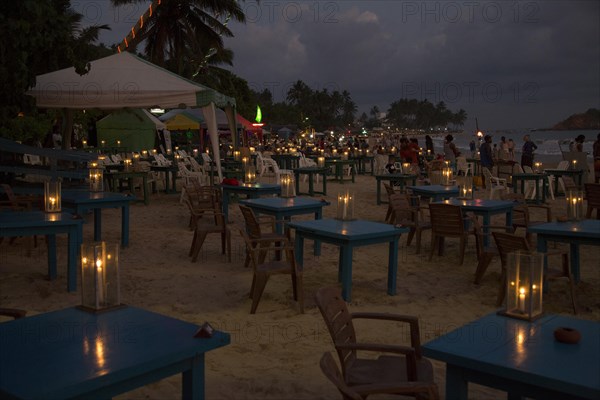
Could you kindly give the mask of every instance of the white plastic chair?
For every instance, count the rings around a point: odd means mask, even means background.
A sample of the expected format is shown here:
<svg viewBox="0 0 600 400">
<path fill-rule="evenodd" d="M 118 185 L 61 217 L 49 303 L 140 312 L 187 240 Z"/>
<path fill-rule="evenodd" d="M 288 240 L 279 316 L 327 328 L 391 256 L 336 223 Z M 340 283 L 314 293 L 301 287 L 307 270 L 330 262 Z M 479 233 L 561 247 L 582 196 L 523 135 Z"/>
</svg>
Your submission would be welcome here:
<svg viewBox="0 0 600 400">
<path fill-rule="evenodd" d="M 509 190 L 506 179 L 492 176 L 490 170 L 486 167 L 482 167 L 486 185 L 490 192 L 489 199 L 495 199 L 495 192 L 508 192 Z"/>
<path fill-rule="evenodd" d="M 42 161 L 39 155 L 25 154 L 23 154 L 23 161 L 25 164 L 36 165 L 42 165 Z"/>
<path fill-rule="evenodd" d="M 317 163 L 313 160 L 304 156 L 304 154 L 300 153 L 299 165 L 301 168 L 306 167 L 317 167 Z M 315 174 L 316 183 L 319 183 L 320 176 L 319 174 Z M 303 181 L 306 182 L 308 175 L 304 173 Z"/>
</svg>

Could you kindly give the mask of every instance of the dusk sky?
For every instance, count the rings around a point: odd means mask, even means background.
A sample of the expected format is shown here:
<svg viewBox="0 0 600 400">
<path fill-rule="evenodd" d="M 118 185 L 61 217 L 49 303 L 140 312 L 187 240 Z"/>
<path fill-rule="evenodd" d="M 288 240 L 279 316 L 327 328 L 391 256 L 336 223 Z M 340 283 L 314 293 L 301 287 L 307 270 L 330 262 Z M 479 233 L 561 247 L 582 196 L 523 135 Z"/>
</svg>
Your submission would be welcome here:
<svg viewBox="0 0 600 400">
<path fill-rule="evenodd" d="M 313 89 L 348 90 L 362 114 L 376 105 L 384 113 L 393 101 L 403 98 L 427 99 L 433 102 L 444 101 L 451 110 L 465 109 L 469 117 L 464 129 L 474 130 L 476 116 L 482 129 L 514 129 L 548 127 L 572 114 L 600 107 L 600 2 L 594 0 L 526 1 L 274 1 L 262 0 L 259 5 L 253 1 L 241 2 L 247 18 L 246 24 L 228 23 L 236 37 L 226 39 L 226 44 L 235 54 L 233 72 L 246 80 L 254 90 L 270 89 L 277 101 L 284 100 L 288 89 L 296 80 L 302 80 Z M 115 11 L 108 0 L 93 1 L 72 1 L 73 8 L 84 15 L 88 23 L 109 23 L 113 30 L 102 34 L 101 41 L 109 45 L 121 40 L 145 9 L 141 5 Z"/>
</svg>

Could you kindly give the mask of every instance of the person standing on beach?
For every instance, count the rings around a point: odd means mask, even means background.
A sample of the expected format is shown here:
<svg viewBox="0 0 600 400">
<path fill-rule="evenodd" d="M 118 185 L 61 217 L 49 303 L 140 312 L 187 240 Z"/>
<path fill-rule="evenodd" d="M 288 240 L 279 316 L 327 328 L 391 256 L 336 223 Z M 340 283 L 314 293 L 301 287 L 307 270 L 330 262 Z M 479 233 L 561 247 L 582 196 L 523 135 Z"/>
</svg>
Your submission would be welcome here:
<svg viewBox="0 0 600 400">
<path fill-rule="evenodd" d="M 515 144 L 513 140 L 514 139 L 508 139 L 508 154 L 509 160 L 514 161 L 514 154 Z"/>
<path fill-rule="evenodd" d="M 594 167 L 595 177 L 594 182 L 596 183 L 600 183 L 600 133 L 598 133 L 597 138 L 593 145 L 593 151 Z"/>
<path fill-rule="evenodd" d="M 460 153 L 456 146 L 453 142 L 453 136 L 449 134 L 446 137 L 444 143 L 444 159 L 449 162 L 453 169 L 454 169 L 456 162 L 456 157 L 460 155 Z"/>
<path fill-rule="evenodd" d="M 492 146 L 491 147 L 492 138 L 490 135 L 486 135 L 482 144 L 481 145 L 479 150 L 480 154 L 480 164 L 482 168 L 482 179 L 484 189 L 485 187 L 485 177 L 483 174 L 483 168 L 487 168 L 491 173 L 494 165 Z"/>
<path fill-rule="evenodd" d="M 508 142 L 507 142 L 505 137 L 503 135 L 501 138 L 501 144 L 500 142 L 501 147 L 499 152 L 499 156 L 498 158 L 503 160 L 507 160 L 509 155 L 509 151 Z"/>
<path fill-rule="evenodd" d="M 434 151 L 434 146 L 432 138 L 428 135 L 425 136 L 426 150 L 432 156 L 434 156 L 435 152 Z"/>
<path fill-rule="evenodd" d="M 570 151 L 579 152 L 583 152 L 583 144 L 585 141 L 585 136 L 583 135 L 579 135 L 575 138 L 575 142 L 572 150 Z"/>
<path fill-rule="evenodd" d="M 537 149 L 537 145 L 531 140 L 529 135 L 525 135 L 523 139 L 524 143 L 522 149 L 521 166 L 528 166 L 533 168 L 533 160 L 534 156 L 533 152 Z"/>
</svg>

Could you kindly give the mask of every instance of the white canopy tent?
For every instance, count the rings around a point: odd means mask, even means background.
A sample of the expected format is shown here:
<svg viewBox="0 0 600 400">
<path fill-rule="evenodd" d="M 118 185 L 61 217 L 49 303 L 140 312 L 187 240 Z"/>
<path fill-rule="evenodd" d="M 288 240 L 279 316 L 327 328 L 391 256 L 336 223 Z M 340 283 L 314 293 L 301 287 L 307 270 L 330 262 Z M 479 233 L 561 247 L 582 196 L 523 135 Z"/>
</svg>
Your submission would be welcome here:
<svg viewBox="0 0 600 400">
<path fill-rule="evenodd" d="M 214 90 L 179 76 L 127 52 L 122 52 L 91 62 L 90 72 L 82 76 L 76 73 L 73 67 L 37 76 L 35 86 L 26 93 L 35 97 L 37 106 L 43 108 L 87 109 L 95 108 L 104 109 L 139 108 L 159 107 L 166 108 L 201 107 L 205 117 L 214 155 L 219 155 L 219 145 L 215 107 L 223 109 L 227 115 L 231 131 L 236 133 L 235 100 Z M 219 157 L 215 157 L 220 180 L 222 179 Z"/>
</svg>

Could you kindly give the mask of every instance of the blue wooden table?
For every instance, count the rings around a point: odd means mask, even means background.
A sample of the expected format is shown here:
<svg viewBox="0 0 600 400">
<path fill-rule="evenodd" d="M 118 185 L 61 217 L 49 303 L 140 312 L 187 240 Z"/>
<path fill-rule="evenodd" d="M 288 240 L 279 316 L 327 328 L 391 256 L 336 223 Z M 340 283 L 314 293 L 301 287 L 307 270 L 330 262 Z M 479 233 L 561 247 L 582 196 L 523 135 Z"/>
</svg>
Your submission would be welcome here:
<svg viewBox="0 0 600 400">
<path fill-rule="evenodd" d="M 48 270 L 49 280 L 57 279 L 56 234 L 68 233 L 68 243 L 67 290 L 71 292 L 77 290 L 77 274 L 79 262 L 79 247 L 82 242 L 82 220 L 69 213 L 47 213 L 40 211 L 26 211 L 20 212 L 6 211 L 0 213 L 0 237 L 47 235 L 48 261 Z"/>
<path fill-rule="evenodd" d="M 512 201 L 497 200 L 477 199 L 471 199 L 467 200 L 463 199 L 451 198 L 452 199 L 442 201 L 445 203 L 460 206 L 464 212 L 471 212 L 477 215 L 481 215 L 483 219 L 483 231 L 484 233 L 483 244 L 487 247 L 489 243 L 490 223 L 492 215 L 501 214 L 505 214 L 505 226 L 512 228 L 512 216 L 515 203 Z"/>
<path fill-rule="evenodd" d="M 524 396 L 540 399 L 600 399 L 600 323 L 563 316 L 548 315 L 534 322 L 529 322 L 493 314 L 489 314 L 427 343 L 422 346 L 424 356 L 446 362 L 446 399 L 466 400 L 468 395 L 468 381 L 509 392 L 509 399 L 519 399 Z M 557 327 L 568 327 L 578 330 L 581 334 L 581 341 L 577 344 L 566 344 L 555 341 L 553 333 Z"/>
<path fill-rule="evenodd" d="M 175 165 L 151 165 L 150 169 L 155 172 L 164 173 L 165 177 L 165 192 L 169 194 L 173 193 L 177 193 L 176 185 L 177 185 L 176 181 L 178 174 L 179 168 Z"/>
<path fill-rule="evenodd" d="M 548 185 L 548 175 L 544 173 L 514 173 L 512 176 L 512 184 L 514 193 L 517 193 L 519 188 L 521 193 L 525 195 L 525 181 L 533 181 L 535 185 L 535 199 L 526 199 L 526 201 L 531 202 L 538 204 L 546 202 L 546 193 Z M 540 183 L 542 184 L 540 191 Z"/>
<path fill-rule="evenodd" d="M 570 247 L 570 261 L 572 273 L 576 282 L 580 282 L 580 256 L 579 245 L 589 245 L 600 246 L 600 220 L 586 220 L 567 222 L 552 222 L 534 225 L 528 228 L 528 232 L 537 234 L 537 251 L 542 252 L 547 252 L 547 242 L 556 242 L 569 243 Z"/>
<path fill-rule="evenodd" d="M 240 203 L 248 206 L 257 214 L 265 214 L 274 216 L 276 220 L 276 228 L 278 233 L 284 233 L 284 228 L 283 221 L 290 221 L 292 216 L 306 214 L 314 213 L 315 219 L 317 220 L 322 218 L 322 212 L 323 206 L 327 206 L 331 204 L 326 201 L 303 197 L 284 198 L 280 197 L 265 197 L 263 198 L 250 199 L 240 201 Z"/>
<path fill-rule="evenodd" d="M 62 196 L 62 202 L 63 206 L 74 210 L 76 214 L 83 215 L 88 210 L 94 210 L 94 241 L 101 241 L 101 234 L 102 220 L 101 209 L 106 208 L 121 208 L 121 246 L 126 247 L 129 243 L 129 212 L 130 202 L 135 200 L 135 197 L 126 194 L 107 192 L 91 192 L 88 190 L 64 190 Z"/>
<path fill-rule="evenodd" d="M 298 264 L 303 266 L 304 239 L 310 239 L 340 246 L 338 279 L 342 284 L 342 296 L 347 301 L 351 301 L 352 275 L 352 254 L 355 247 L 381 243 L 389 243 L 388 260 L 388 295 L 395 295 L 398 257 L 398 246 L 400 235 L 409 232 L 409 228 L 397 227 L 387 224 L 362 220 L 344 221 L 333 219 L 322 219 L 305 221 L 291 222 L 287 225 L 295 231 L 295 253 Z"/>
<path fill-rule="evenodd" d="M 432 185 L 425 185 L 423 186 L 408 186 L 408 189 L 412 190 L 413 194 L 423 197 L 429 198 L 433 202 L 439 201 L 453 197 L 457 197 L 459 193 L 458 186 Z"/>
<path fill-rule="evenodd" d="M 223 211 L 226 221 L 228 221 L 228 214 L 230 197 L 232 194 L 245 195 L 250 199 L 258 198 L 262 196 L 275 194 L 279 195 L 281 192 L 281 186 L 277 184 L 257 183 L 255 184 L 241 184 L 237 186 L 229 185 L 221 185 L 223 193 L 223 202 L 222 200 Z"/>
<path fill-rule="evenodd" d="M 352 183 L 355 183 L 356 168 L 356 164 L 355 160 L 351 159 L 347 160 L 332 158 L 327 158 L 325 162 L 327 167 L 333 167 L 334 171 L 333 176 L 335 177 L 332 179 L 336 180 L 340 183 L 344 183 L 344 166 L 350 168 L 350 172 L 351 178 Z"/>
<path fill-rule="evenodd" d="M 411 181 L 412 185 L 416 185 L 417 175 L 413 174 L 396 173 L 392 174 L 387 174 L 375 175 L 377 183 L 377 187 L 376 191 L 377 195 L 377 206 L 383 203 L 387 203 L 387 201 L 381 201 L 381 181 L 389 181 L 391 185 L 400 187 L 400 191 L 404 193 L 404 188 L 406 185 L 407 181 Z"/>
<path fill-rule="evenodd" d="M 0 324 L 0 342 L 2 346 L 2 355 L 0 359 L 0 397 L 27 399 L 108 398 L 182 372 L 182 399 L 204 399 L 205 352 L 230 344 L 230 335 L 216 330 L 211 338 L 194 338 L 197 325 L 134 307 L 126 308 L 95 314 L 73 308 L 51 312 Z"/>
<path fill-rule="evenodd" d="M 308 183 L 309 189 L 308 194 L 313 197 L 315 193 L 320 194 L 326 195 L 327 193 L 326 187 L 327 181 L 327 177 L 328 167 L 302 167 L 293 169 L 295 177 L 296 194 L 298 195 L 301 194 L 300 189 L 300 175 L 303 174 L 308 176 Z M 322 175 L 322 191 L 320 192 L 314 190 L 314 175 Z"/>
</svg>

